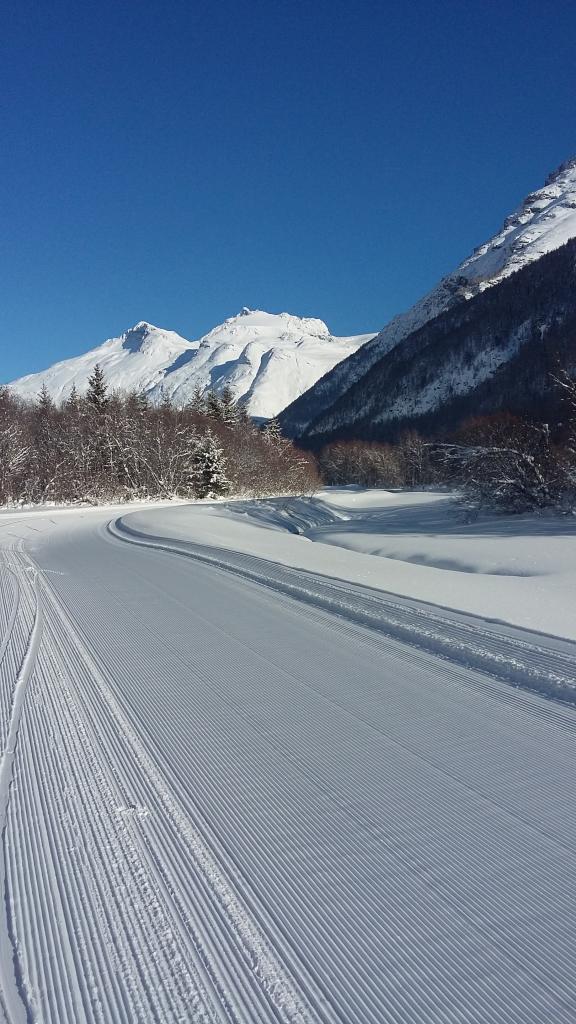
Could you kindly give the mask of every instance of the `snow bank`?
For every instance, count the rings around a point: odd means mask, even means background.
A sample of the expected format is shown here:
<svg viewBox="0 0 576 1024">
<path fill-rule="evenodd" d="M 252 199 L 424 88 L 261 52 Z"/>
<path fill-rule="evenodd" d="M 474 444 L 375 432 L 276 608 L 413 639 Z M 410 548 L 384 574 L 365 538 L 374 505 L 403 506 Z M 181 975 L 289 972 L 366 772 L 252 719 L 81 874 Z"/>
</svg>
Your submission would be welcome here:
<svg viewBox="0 0 576 1024">
<path fill-rule="evenodd" d="M 203 543 L 256 555 L 287 565 L 474 615 L 489 620 L 569 639 L 576 639 L 576 522 L 571 518 L 480 516 L 472 522 L 452 495 L 441 492 L 398 493 L 354 488 L 328 489 L 310 498 L 285 498 L 152 510 L 127 516 L 130 526 L 144 533 Z"/>
</svg>

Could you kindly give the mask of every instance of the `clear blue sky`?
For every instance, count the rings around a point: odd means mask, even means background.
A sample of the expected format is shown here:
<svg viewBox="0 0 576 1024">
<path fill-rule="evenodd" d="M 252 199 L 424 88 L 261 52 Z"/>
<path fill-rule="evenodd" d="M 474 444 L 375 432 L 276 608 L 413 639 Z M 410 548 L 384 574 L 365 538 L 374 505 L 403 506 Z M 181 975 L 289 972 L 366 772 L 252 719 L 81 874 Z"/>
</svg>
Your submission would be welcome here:
<svg viewBox="0 0 576 1024">
<path fill-rule="evenodd" d="M 576 151 L 576 3 L 505 0 L 411 0 L 407 3 L 366 0 L 97 0 L 20 0 L 3 6 L 0 51 L 3 156 L 0 168 L 0 379 L 8 380 L 89 348 L 143 318 L 195 338 L 244 306 L 322 317 L 336 334 L 377 330 L 395 313 L 408 306 L 499 226 L 504 216 L 559 163 Z"/>
</svg>

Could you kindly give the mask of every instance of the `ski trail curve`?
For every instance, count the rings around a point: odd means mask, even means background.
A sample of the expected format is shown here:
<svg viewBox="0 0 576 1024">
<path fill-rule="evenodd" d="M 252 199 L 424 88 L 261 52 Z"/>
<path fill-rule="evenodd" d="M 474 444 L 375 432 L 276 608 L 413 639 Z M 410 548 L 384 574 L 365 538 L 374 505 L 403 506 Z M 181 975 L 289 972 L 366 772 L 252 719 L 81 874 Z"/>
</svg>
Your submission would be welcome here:
<svg viewBox="0 0 576 1024">
<path fill-rule="evenodd" d="M 13 698 L 37 620 L 32 567 L 36 565 L 44 625 L 23 700 L 3 839 L 10 918 L 28 1024 L 440 1024 L 571 1024 L 576 1018 L 576 896 L 569 882 L 576 865 L 576 806 L 571 782 L 576 754 L 576 709 L 510 686 L 509 662 L 568 679 L 575 669 L 571 646 L 554 649 L 531 633 L 509 635 L 427 607 L 413 608 L 375 592 L 225 550 L 202 548 L 194 560 L 124 544 L 105 532 L 104 513 L 91 513 L 85 521 L 26 543 L 33 563 L 17 552 L 14 567 L 21 591 L 13 624 L 14 580 L 0 580 L 0 632 L 10 633 L 0 674 L 9 735 Z M 481 673 L 468 666 L 473 644 L 502 658 L 502 683 L 478 656 Z M 457 648 L 451 658 L 435 658 L 441 636 Z"/>
<path fill-rule="evenodd" d="M 118 540 L 190 558 L 244 578 L 279 593 L 327 611 L 349 621 L 381 632 L 468 668 L 474 667 L 501 680 L 571 704 L 576 704 L 576 646 L 567 641 L 559 643 L 565 650 L 547 646 L 544 638 L 533 638 L 527 631 L 517 630 L 511 635 L 489 628 L 480 620 L 472 622 L 423 604 L 416 606 L 383 593 L 377 594 L 362 587 L 350 585 L 250 555 L 198 543 L 148 535 L 132 528 L 121 517 L 108 524 L 107 531 Z"/>
</svg>

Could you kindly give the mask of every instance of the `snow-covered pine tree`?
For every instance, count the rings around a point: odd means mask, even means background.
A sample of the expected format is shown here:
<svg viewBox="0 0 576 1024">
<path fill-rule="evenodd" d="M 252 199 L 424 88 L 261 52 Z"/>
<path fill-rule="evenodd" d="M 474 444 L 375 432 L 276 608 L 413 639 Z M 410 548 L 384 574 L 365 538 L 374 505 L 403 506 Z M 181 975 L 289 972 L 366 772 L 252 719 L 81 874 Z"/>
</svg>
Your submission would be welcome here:
<svg viewBox="0 0 576 1024">
<path fill-rule="evenodd" d="M 55 408 L 54 403 L 52 399 L 45 383 L 44 383 L 39 393 L 37 402 L 39 411 L 42 416 L 46 416 L 52 413 Z"/>
<path fill-rule="evenodd" d="M 86 399 L 89 405 L 97 412 L 103 412 L 108 404 L 107 390 L 107 386 L 104 374 L 99 364 L 96 364 L 92 374 L 88 379 L 88 386 L 86 394 Z"/>
<path fill-rule="evenodd" d="M 194 388 L 192 396 L 188 404 L 188 408 L 196 413 L 202 414 L 206 414 L 206 401 L 202 389 L 198 384 Z"/>
<path fill-rule="evenodd" d="M 289 443 L 284 436 L 278 420 L 275 416 L 268 420 L 263 428 L 262 432 L 264 439 L 270 446 L 281 450 L 286 447 L 289 447 Z"/>
<path fill-rule="evenodd" d="M 78 390 L 74 382 L 66 399 L 63 404 L 64 411 L 76 413 L 79 411 L 80 401 Z"/>
<path fill-rule="evenodd" d="M 149 408 L 150 403 L 148 397 L 144 392 L 138 391 L 132 391 L 126 396 L 125 403 L 125 407 L 126 414 L 130 417 L 141 417 L 145 415 Z"/>
<path fill-rule="evenodd" d="M 208 416 L 221 422 L 223 418 L 223 406 L 220 397 L 213 391 L 209 391 L 205 399 L 205 411 Z"/>
<path fill-rule="evenodd" d="M 254 424 L 248 412 L 247 406 L 245 400 L 238 400 L 235 407 L 237 423 L 248 427 L 254 427 Z"/>
<path fill-rule="evenodd" d="M 226 386 L 222 391 L 220 396 L 221 416 L 221 421 L 230 426 L 238 421 L 239 417 L 235 399 L 232 391 L 230 387 Z"/>
<path fill-rule="evenodd" d="M 211 430 L 207 430 L 200 438 L 195 458 L 194 474 L 195 478 L 195 488 L 197 496 L 201 498 L 214 498 L 227 494 L 230 489 L 230 484 L 226 474 L 226 459 L 222 448 L 217 438 Z"/>
</svg>

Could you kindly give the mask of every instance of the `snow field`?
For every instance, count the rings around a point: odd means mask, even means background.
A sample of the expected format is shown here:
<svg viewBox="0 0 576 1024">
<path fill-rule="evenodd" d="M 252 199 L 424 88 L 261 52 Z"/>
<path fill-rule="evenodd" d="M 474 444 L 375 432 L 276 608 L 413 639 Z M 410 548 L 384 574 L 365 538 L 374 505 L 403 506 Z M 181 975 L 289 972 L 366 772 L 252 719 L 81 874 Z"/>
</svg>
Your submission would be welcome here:
<svg viewBox="0 0 576 1024">
<path fill-rule="evenodd" d="M 114 698 L 77 631 L 73 630 L 45 582 L 42 595 L 45 622 L 41 653 L 34 665 L 33 686 L 21 731 L 19 772 L 23 775 L 22 802 L 12 801 L 8 829 L 9 885 L 28 898 L 15 905 L 9 928 L 18 956 L 14 1004 L 8 1007 L 8 1020 L 139 1020 L 250 1021 L 275 1019 L 300 1024 L 315 1019 L 259 927 L 246 912 L 231 873 L 224 874 L 218 858 L 169 790 Z M 45 954 L 52 949 L 59 956 L 55 966 Z M 4 959 L 10 981 L 10 959 Z"/>
<path fill-rule="evenodd" d="M 110 511 L 34 517 L 34 532 L 22 517 L 1 533 L 27 535 L 25 550 L 5 537 L 1 580 L 2 728 L 13 719 L 15 689 L 37 620 L 34 578 L 42 611 L 42 628 L 22 704 L 3 842 L 7 864 L 5 912 L 11 950 L 2 960 L 2 991 L 13 976 L 14 1011 L 7 1021 L 27 1021 L 278 1021 L 353 1024 L 541 1024 L 542 1020 L 571 1024 L 576 1013 L 576 898 L 568 883 L 576 862 L 576 808 L 572 783 L 576 735 L 576 710 L 500 680 L 457 657 L 438 657 L 428 635 L 502 654 L 504 663 L 518 655 L 543 672 L 570 671 L 572 645 L 500 627 L 471 635 L 469 616 L 450 614 L 307 570 L 193 539 L 192 508 L 130 514 L 114 527 Z M 283 544 L 284 533 L 268 524 L 259 534 Z M 304 551 L 335 550 L 290 536 Z M 157 529 L 161 515 L 164 533 L 155 540 L 133 534 Z M 341 517 L 351 514 L 344 495 L 334 496 Z M 229 541 L 244 523 L 229 519 Z"/>
<path fill-rule="evenodd" d="M 329 488 L 309 498 L 289 497 L 201 506 L 183 506 L 167 515 L 160 509 L 124 518 L 125 527 L 150 535 L 171 537 L 171 541 L 200 544 L 246 552 L 268 560 L 436 606 L 436 610 L 446 609 L 474 616 L 474 627 L 484 628 L 484 623 L 516 626 L 522 629 L 576 641 L 576 521 L 570 516 L 506 516 L 474 513 L 462 507 L 449 492 L 365 490 L 354 488 Z"/>
</svg>

